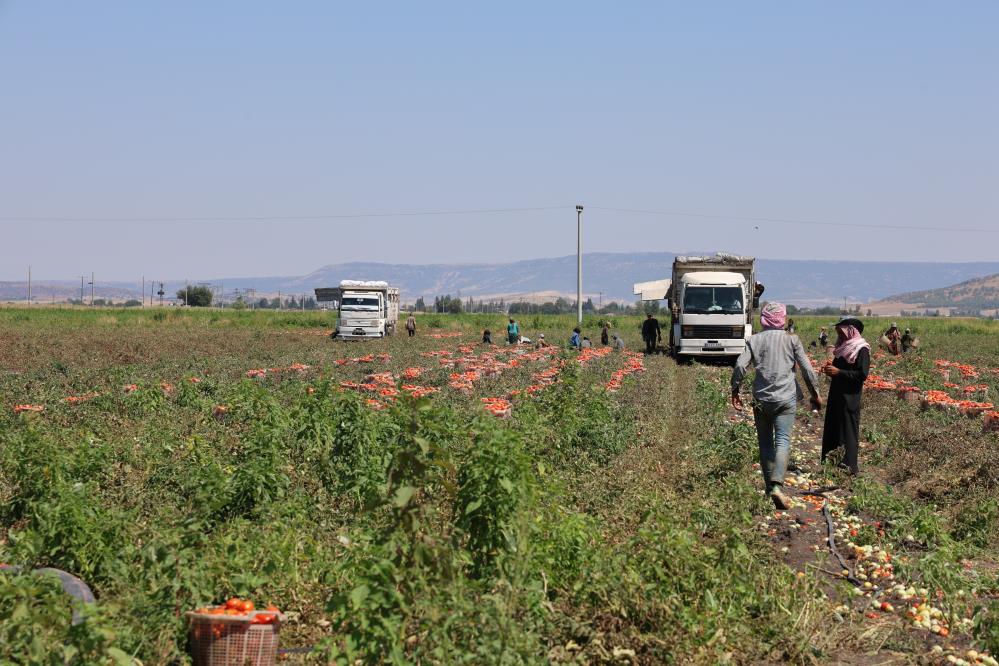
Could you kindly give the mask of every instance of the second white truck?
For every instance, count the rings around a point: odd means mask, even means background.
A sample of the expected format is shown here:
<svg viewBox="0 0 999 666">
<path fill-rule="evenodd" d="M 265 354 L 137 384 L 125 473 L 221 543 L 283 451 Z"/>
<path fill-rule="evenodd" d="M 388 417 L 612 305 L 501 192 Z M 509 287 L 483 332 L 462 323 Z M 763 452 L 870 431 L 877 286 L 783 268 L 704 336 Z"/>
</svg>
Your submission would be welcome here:
<svg viewBox="0 0 999 666">
<path fill-rule="evenodd" d="M 338 288 L 315 288 L 317 301 L 321 307 L 334 307 L 337 311 L 337 318 L 333 337 L 337 339 L 354 340 L 381 338 L 395 333 L 398 325 L 400 298 L 399 289 L 381 281 L 342 280 Z"/>
</svg>

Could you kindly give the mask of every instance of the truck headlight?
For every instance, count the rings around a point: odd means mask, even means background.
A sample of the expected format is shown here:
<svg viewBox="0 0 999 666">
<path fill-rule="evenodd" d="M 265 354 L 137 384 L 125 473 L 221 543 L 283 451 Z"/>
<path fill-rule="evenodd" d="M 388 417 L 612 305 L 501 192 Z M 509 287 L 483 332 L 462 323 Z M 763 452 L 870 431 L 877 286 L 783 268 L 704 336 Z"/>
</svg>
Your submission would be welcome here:
<svg viewBox="0 0 999 666">
<path fill-rule="evenodd" d="M 743 338 L 745 333 L 745 327 L 740 325 L 741 326 L 733 326 L 732 329 L 733 338 Z"/>
<path fill-rule="evenodd" d="M 694 326 L 681 326 L 681 336 L 687 338 L 693 337 L 694 333 Z"/>
</svg>

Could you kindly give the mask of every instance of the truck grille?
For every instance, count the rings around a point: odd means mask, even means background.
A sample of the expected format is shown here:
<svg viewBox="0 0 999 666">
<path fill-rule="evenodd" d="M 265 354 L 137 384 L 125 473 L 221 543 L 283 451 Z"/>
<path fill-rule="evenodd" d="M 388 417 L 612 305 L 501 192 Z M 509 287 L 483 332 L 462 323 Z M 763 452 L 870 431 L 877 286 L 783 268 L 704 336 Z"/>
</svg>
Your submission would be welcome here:
<svg viewBox="0 0 999 666">
<path fill-rule="evenodd" d="M 738 332 L 731 326 L 693 325 L 693 334 L 685 337 L 696 339 L 742 339 L 743 333 L 740 329 Z"/>
</svg>

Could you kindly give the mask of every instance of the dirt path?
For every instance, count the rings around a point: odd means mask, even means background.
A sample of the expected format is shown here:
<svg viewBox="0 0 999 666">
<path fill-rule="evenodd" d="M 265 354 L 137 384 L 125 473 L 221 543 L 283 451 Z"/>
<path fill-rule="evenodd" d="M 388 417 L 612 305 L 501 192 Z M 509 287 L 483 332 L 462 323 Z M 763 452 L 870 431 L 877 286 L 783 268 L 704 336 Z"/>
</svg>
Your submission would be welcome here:
<svg viewBox="0 0 999 666">
<path fill-rule="evenodd" d="M 860 634 L 868 650 L 857 650 L 847 645 L 835 658 L 835 663 L 859 664 L 920 663 L 974 663 L 966 658 L 971 643 L 965 631 L 952 637 L 953 624 L 970 625 L 970 618 L 951 618 L 933 604 L 939 603 L 933 592 L 896 576 L 894 564 L 896 557 L 885 540 L 883 526 L 872 517 L 856 514 L 847 510 L 850 497 L 849 480 L 836 473 L 832 476 L 820 466 L 822 415 L 804 412 L 797 418 L 792 437 L 791 465 L 785 481 L 785 492 L 792 497 L 792 508 L 786 511 L 776 511 L 763 519 L 759 527 L 769 538 L 788 566 L 800 577 L 812 577 L 834 607 L 836 621 L 850 624 Z M 752 423 L 752 411 L 732 412 L 731 420 Z M 861 459 L 866 445 L 861 442 Z"/>
</svg>

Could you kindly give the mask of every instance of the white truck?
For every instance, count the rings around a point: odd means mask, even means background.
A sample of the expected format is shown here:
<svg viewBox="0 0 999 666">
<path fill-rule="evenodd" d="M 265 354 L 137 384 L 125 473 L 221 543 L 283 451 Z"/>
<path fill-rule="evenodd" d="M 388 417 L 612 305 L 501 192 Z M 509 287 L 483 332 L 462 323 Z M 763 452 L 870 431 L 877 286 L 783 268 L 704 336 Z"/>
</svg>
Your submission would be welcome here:
<svg viewBox="0 0 999 666">
<path fill-rule="evenodd" d="M 755 258 L 719 253 L 713 256 L 677 256 L 673 262 L 672 279 L 635 285 L 635 292 L 642 295 L 643 300 L 667 299 L 671 316 L 670 347 L 673 356 L 678 359 L 691 359 L 695 357 L 721 357 L 733 361 L 745 348 L 746 341 L 752 335 L 754 318 L 764 286 L 756 281 Z"/>
<path fill-rule="evenodd" d="M 396 333 L 399 315 L 400 295 L 398 287 L 391 287 L 384 281 L 343 280 L 338 287 L 315 289 L 317 302 L 321 307 L 337 309 L 337 318 L 333 337 L 345 340 L 358 340 L 384 337 Z"/>
</svg>

